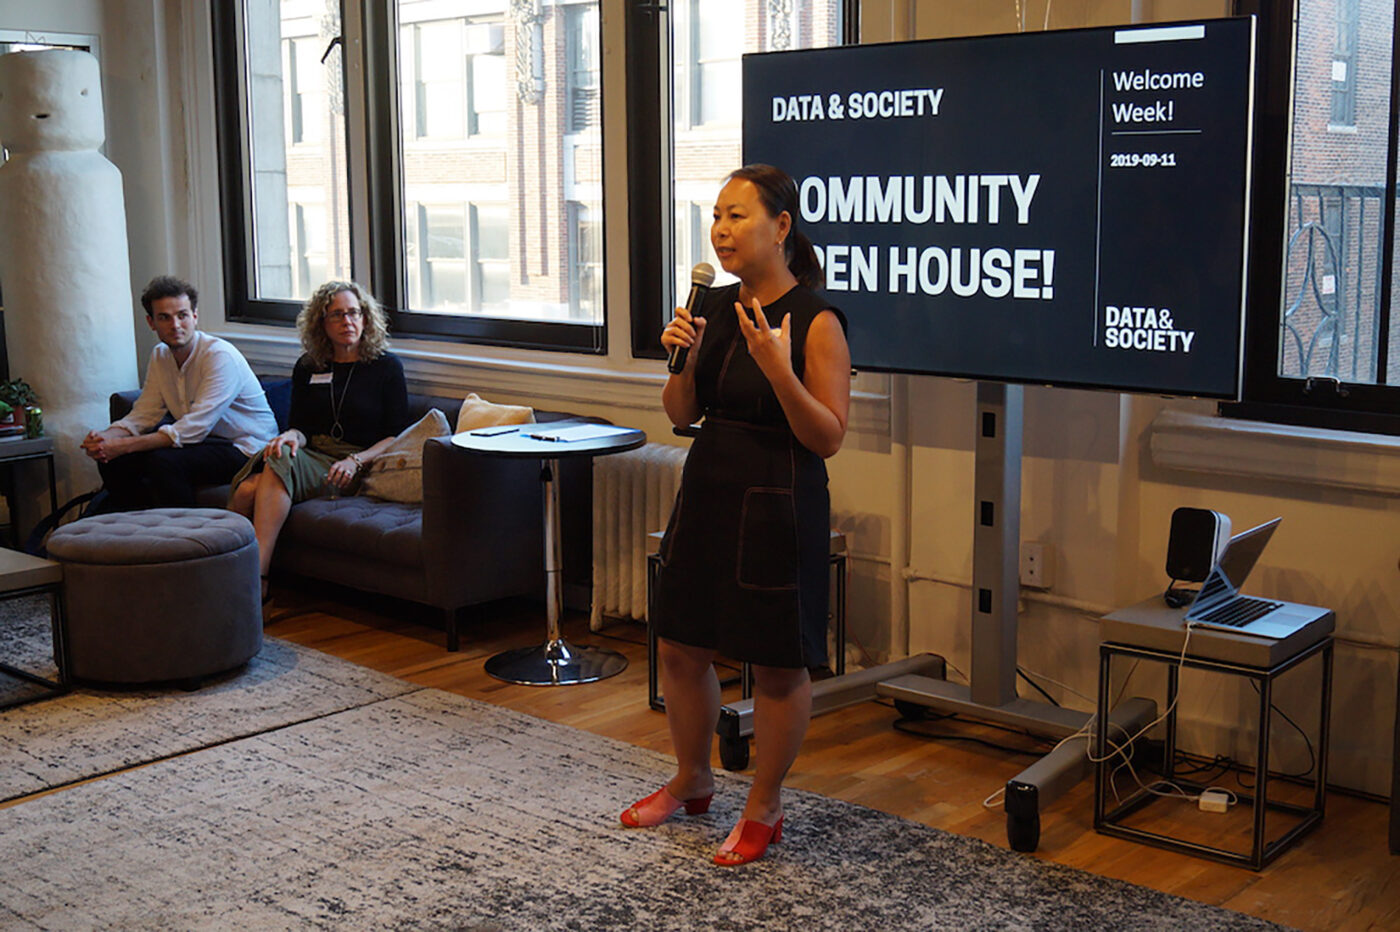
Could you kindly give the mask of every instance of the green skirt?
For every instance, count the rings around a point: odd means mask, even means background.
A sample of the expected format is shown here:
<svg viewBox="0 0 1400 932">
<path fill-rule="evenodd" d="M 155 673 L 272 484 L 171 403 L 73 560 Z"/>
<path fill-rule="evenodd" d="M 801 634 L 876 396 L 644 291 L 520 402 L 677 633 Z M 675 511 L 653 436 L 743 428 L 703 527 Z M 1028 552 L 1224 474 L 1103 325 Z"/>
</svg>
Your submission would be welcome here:
<svg viewBox="0 0 1400 932">
<path fill-rule="evenodd" d="M 264 458 L 264 449 L 252 455 L 231 481 L 230 500 L 241 482 L 265 468 L 270 469 L 277 474 L 289 492 L 293 504 L 332 493 L 333 488 L 327 481 L 329 470 L 334 463 L 365 448 L 334 439 L 322 434 L 311 438 L 307 446 L 299 448 L 295 456 L 282 455 L 278 458 Z M 358 475 L 347 490 L 336 494 L 353 495 L 358 491 L 360 480 Z"/>
</svg>

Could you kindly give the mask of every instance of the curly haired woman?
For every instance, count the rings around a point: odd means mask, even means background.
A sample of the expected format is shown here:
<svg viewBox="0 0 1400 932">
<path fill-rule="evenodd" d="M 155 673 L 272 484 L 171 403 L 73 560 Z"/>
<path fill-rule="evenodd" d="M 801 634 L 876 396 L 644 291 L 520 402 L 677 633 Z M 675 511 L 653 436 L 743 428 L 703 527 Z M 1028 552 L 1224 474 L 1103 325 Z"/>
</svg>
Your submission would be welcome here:
<svg viewBox="0 0 1400 932">
<path fill-rule="evenodd" d="M 401 360 L 388 351 L 387 321 L 377 302 L 358 283 L 332 280 L 319 287 L 299 314 L 297 324 L 304 352 L 293 369 L 289 429 L 273 438 L 264 449 L 253 455 L 233 481 L 229 509 L 251 518 L 259 545 L 263 600 L 268 601 L 268 575 L 275 544 L 293 504 L 326 493 L 353 493 L 363 470 L 394 440 L 407 421 L 407 393 Z"/>
</svg>

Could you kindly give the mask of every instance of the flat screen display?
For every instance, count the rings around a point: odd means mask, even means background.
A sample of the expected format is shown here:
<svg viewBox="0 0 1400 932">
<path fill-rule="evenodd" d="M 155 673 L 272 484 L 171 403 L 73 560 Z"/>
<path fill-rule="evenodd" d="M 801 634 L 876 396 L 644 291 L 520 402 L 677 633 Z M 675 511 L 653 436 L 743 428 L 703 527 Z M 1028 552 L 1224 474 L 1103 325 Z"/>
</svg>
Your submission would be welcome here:
<svg viewBox="0 0 1400 932">
<path fill-rule="evenodd" d="M 853 362 L 859 368 L 1005 381 L 1228 398 L 1239 396 L 1249 211 L 1255 26 L 1249 17 L 1180 24 L 1077 30 L 745 55 L 743 160 L 778 165 L 797 180 L 802 228 L 817 246 L 827 277 L 827 295 L 848 317 Z"/>
</svg>

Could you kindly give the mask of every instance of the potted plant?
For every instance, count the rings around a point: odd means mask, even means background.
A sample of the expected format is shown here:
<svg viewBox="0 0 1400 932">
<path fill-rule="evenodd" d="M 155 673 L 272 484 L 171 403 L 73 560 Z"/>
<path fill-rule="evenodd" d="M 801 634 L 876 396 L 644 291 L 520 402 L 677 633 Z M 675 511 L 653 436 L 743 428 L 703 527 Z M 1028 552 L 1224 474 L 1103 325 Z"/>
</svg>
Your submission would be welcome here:
<svg viewBox="0 0 1400 932">
<path fill-rule="evenodd" d="M 0 381 L 0 435 L 24 433 L 29 409 L 38 407 L 38 396 L 30 385 L 23 379 L 18 378 L 6 381 Z"/>
</svg>

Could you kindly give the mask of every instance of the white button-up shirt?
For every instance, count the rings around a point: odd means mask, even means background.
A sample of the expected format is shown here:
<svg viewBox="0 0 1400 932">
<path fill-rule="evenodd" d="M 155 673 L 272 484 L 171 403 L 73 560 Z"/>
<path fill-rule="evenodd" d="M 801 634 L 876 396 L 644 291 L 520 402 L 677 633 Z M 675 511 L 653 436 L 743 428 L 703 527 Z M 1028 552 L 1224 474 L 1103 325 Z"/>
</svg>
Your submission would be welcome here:
<svg viewBox="0 0 1400 932">
<path fill-rule="evenodd" d="M 152 351 L 144 386 L 129 415 L 113 424 L 137 435 L 156 429 L 168 435 L 176 447 L 200 443 L 210 436 L 231 440 L 240 451 L 250 455 L 261 449 L 279 430 L 261 385 L 241 353 L 228 341 L 196 331 L 191 351 L 183 366 L 177 364 L 169 347 L 159 342 Z M 156 427 L 168 412 L 175 422 Z"/>
</svg>

